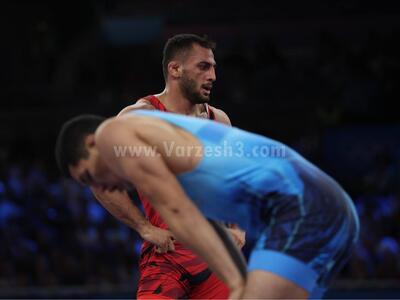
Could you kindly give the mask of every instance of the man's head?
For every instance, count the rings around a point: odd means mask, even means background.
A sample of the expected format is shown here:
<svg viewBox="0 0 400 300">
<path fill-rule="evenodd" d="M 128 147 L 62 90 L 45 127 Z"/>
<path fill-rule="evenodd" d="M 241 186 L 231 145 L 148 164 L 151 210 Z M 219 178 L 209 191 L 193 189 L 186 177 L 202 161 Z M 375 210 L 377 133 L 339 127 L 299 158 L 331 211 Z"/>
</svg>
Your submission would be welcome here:
<svg viewBox="0 0 400 300">
<path fill-rule="evenodd" d="M 179 87 L 184 96 L 193 104 L 205 103 L 209 101 L 211 88 L 213 83 L 216 79 L 215 70 L 216 65 L 213 53 L 215 47 L 215 43 L 211 41 L 206 37 L 202 37 L 192 34 L 180 34 L 174 36 L 168 40 L 164 48 L 162 60 L 164 77 L 167 83 L 171 80 L 177 81 Z"/>
<path fill-rule="evenodd" d="M 73 179 L 85 185 L 104 190 L 111 190 L 121 188 L 120 184 L 115 175 L 111 173 L 109 168 L 99 154 L 95 140 L 95 133 L 97 129 L 105 120 L 105 118 L 92 115 L 82 115 L 65 122 L 61 129 L 57 139 L 55 153 L 56 159 L 58 166 L 64 175 Z"/>
</svg>

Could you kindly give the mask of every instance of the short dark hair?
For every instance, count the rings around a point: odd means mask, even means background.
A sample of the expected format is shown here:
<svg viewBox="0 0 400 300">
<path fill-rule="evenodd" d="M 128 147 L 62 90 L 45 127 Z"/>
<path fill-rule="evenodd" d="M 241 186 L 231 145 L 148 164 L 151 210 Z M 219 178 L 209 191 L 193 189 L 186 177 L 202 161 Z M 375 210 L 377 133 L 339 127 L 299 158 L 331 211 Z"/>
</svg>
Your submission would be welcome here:
<svg viewBox="0 0 400 300">
<path fill-rule="evenodd" d="M 85 148 L 84 141 L 87 135 L 94 133 L 98 127 L 106 118 L 94 115 L 81 115 L 71 119 L 64 123 L 60 131 L 56 142 L 55 155 L 58 167 L 65 177 L 71 177 L 69 170 L 69 165 L 75 165 L 83 158 L 87 158 L 89 154 Z"/>
<path fill-rule="evenodd" d="M 168 63 L 174 59 L 177 55 L 192 48 L 193 44 L 197 44 L 204 48 L 210 49 L 214 51 L 216 46 L 215 42 L 208 39 L 207 35 L 200 36 L 195 34 L 178 34 L 168 39 L 164 47 L 163 52 L 162 67 L 163 65 L 163 73 L 165 80 L 167 80 L 168 74 Z"/>
</svg>

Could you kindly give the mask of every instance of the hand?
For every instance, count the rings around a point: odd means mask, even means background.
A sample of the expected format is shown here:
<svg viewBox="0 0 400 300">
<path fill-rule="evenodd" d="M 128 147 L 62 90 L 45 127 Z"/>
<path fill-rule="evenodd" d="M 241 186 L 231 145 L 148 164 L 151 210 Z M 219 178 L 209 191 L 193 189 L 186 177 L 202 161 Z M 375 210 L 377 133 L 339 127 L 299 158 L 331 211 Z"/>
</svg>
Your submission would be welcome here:
<svg viewBox="0 0 400 300">
<path fill-rule="evenodd" d="M 169 230 L 159 228 L 152 225 L 149 225 L 144 228 L 140 234 L 143 239 L 157 246 L 156 252 L 161 253 L 165 253 L 169 251 L 173 251 L 175 250 L 174 245 L 174 238 L 172 234 Z"/>
<path fill-rule="evenodd" d="M 235 224 L 230 224 L 232 225 L 229 225 L 227 229 L 228 229 L 231 235 L 231 236 L 236 244 L 240 249 L 244 246 L 246 241 L 245 238 L 246 233 L 242 230 Z"/>
</svg>

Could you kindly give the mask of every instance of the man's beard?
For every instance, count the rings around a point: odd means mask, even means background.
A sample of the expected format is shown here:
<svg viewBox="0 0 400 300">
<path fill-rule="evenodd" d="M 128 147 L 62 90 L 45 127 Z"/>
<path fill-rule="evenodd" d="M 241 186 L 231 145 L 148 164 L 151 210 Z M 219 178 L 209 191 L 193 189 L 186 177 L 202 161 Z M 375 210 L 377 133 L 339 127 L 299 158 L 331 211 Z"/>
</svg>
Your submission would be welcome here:
<svg viewBox="0 0 400 300">
<path fill-rule="evenodd" d="M 180 85 L 181 90 L 184 96 L 193 104 L 200 104 L 209 102 L 209 97 L 206 97 L 200 94 L 200 92 L 196 92 L 196 82 L 192 79 L 188 77 L 184 74 L 181 78 Z"/>
</svg>

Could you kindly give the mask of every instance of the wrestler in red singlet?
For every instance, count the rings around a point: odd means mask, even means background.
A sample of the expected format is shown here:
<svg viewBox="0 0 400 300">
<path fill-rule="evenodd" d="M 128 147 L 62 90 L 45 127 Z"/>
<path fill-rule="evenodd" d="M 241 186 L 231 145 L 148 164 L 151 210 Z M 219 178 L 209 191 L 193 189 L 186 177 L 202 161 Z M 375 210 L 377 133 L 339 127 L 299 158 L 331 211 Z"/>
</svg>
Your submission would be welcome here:
<svg viewBox="0 0 400 300">
<path fill-rule="evenodd" d="M 191 251 L 178 242 L 174 243 L 176 250 L 161 254 L 156 251 L 156 246 L 144 240 L 141 251 L 141 255 L 139 263 L 139 269 L 141 274 L 139 282 L 137 295 L 138 299 L 167 299 L 227 299 L 229 295 L 229 291 L 226 285 L 216 277 L 216 275 L 209 270 L 206 264 Z M 139 197 L 143 205 L 145 211 L 145 215 L 152 225 L 163 229 L 167 229 L 167 226 L 145 197 L 139 193 Z M 156 96 L 148 96 L 143 99 L 148 100 L 157 110 L 168 111 Z M 205 104 L 209 119 L 215 120 L 214 113 L 207 103 Z"/>
</svg>

